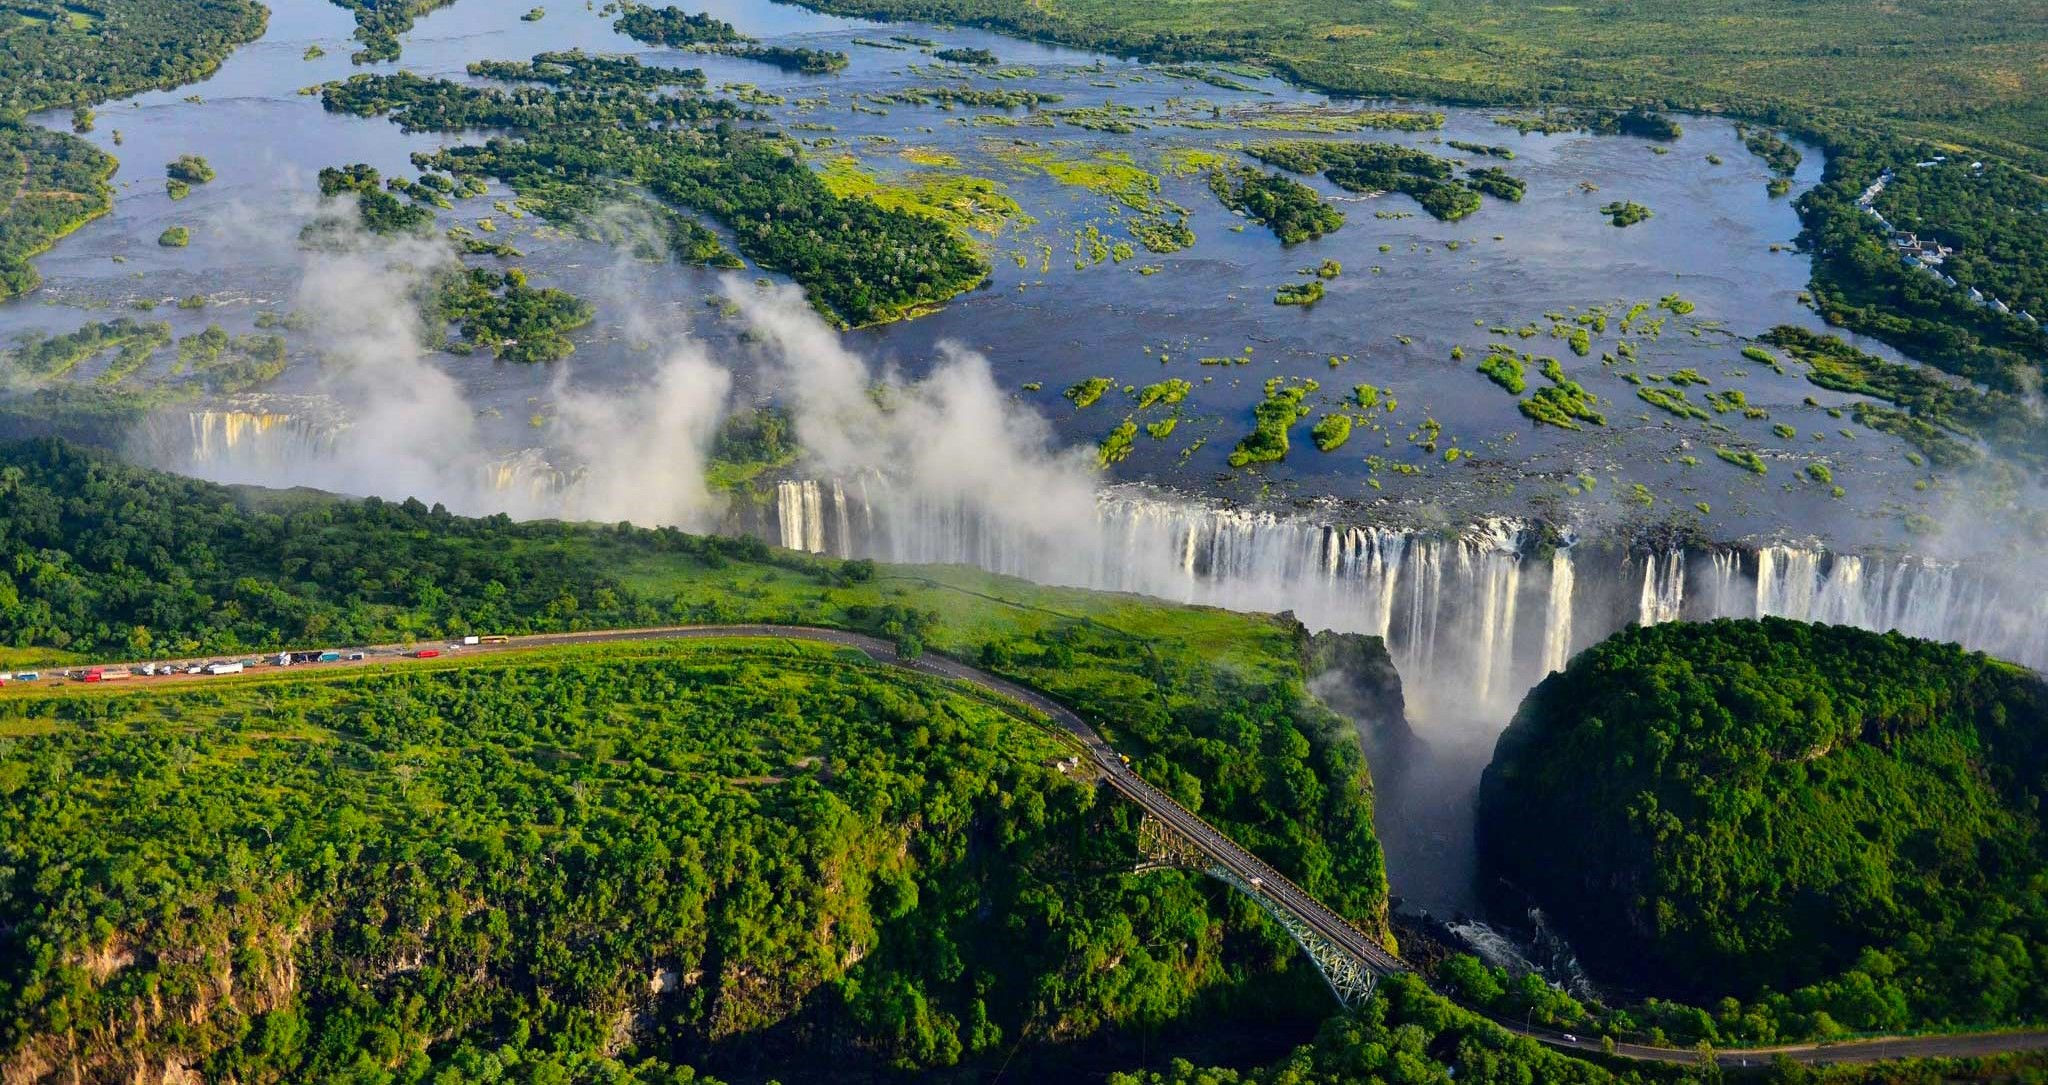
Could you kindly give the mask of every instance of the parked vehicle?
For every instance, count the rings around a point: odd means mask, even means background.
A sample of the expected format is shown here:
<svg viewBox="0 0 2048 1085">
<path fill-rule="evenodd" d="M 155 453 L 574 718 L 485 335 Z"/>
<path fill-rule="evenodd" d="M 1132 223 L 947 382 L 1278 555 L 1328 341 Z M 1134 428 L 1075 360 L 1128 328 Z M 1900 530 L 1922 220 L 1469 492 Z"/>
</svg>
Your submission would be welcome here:
<svg viewBox="0 0 2048 1085">
<path fill-rule="evenodd" d="M 475 646 L 481 644 L 481 638 L 476 635 L 467 635 L 462 638 L 461 643 L 464 646 Z"/>
<path fill-rule="evenodd" d="M 365 657 L 365 653 L 361 652 L 353 652 L 348 654 L 347 659 L 350 661 L 362 661 Z"/>
<path fill-rule="evenodd" d="M 205 669 L 207 674 L 215 676 L 244 673 L 245 669 L 244 663 L 237 661 L 231 662 L 220 662 L 209 664 Z"/>
<path fill-rule="evenodd" d="M 40 677 L 39 672 L 31 671 L 19 672 L 15 677 L 17 681 L 26 682 L 31 682 L 38 681 Z"/>
<path fill-rule="evenodd" d="M 414 653 L 415 658 L 423 659 L 427 659 L 439 657 L 442 653 L 437 649 L 421 649 Z"/>
<path fill-rule="evenodd" d="M 332 662 L 341 660 L 341 653 L 337 651 L 325 651 L 318 654 L 317 659 L 318 662 Z"/>
</svg>

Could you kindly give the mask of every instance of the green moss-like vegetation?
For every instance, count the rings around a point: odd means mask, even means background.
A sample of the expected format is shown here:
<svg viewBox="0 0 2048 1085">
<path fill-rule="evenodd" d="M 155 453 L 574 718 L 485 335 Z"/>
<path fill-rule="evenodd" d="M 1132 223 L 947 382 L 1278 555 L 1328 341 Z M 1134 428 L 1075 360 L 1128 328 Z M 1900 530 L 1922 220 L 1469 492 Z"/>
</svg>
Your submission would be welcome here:
<svg viewBox="0 0 2048 1085">
<path fill-rule="evenodd" d="M 1185 379 L 1171 378 L 1166 380 L 1148 385 L 1139 391 L 1137 407 L 1141 410 L 1157 405 L 1176 406 L 1182 403 L 1193 390 L 1193 384 Z"/>
<path fill-rule="evenodd" d="M 1604 426 L 1606 419 L 1595 407 L 1599 399 L 1576 382 L 1560 378 L 1553 378 L 1553 383 L 1541 388 L 1518 404 L 1520 412 L 1532 421 L 1574 431 L 1582 429 L 1582 423 Z"/>
<path fill-rule="evenodd" d="M 1457 221 L 1479 209 L 1481 202 L 1478 187 L 1455 176 L 1455 163 L 1418 150 L 1385 143 L 1335 143 L 1310 140 L 1285 140 L 1253 144 L 1246 150 L 1260 161 L 1294 173 L 1321 174 L 1338 186 L 1354 192 L 1400 191 L 1415 198 L 1433 217 L 1443 221 Z M 1489 187 L 1506 187 L 1490 180 Z"/>
<path fill-rule="evenodd" d="M 1741 449 L 1731 449 L 1724 446 L 1715 446 L 1715 452 L 1718 458 L 1759 476 L 1767 474 L 1767 465 L 1754 451 Z"/>
<path fill-rule="evenodd" d="M 1490 344 L 1487 357 L 1480 362 L 1477 370 L 1511 394 L 1518 395 L 1526 388 L 1525 368 L 1529 356 L 1516 353 L 1513 349 L 1500 344 Z"/>
<path fill-rule="evenodd" d="M 1268 227 L 1283 243 L 1293 244 L 1319 237 L 1340 227 L 1344 221 L 1344 214 L 1328 204 L 1312 189 L 1289 178 L 1252 169 L 1227 166 L 1213 169 L 1208 174 L 1208 184 L 1224 206 Z"/>
<path fill-rule="evenodd" d="M 1304 400 L 1318 389 L 1318 382 L 1311 379 L 1273 377 L 1266 382 L 1264 399 L 1254 407 L 1254 429 L 1241 439 L 1227 459 L 1233 468 L 1283 460 L 1289 451 L 1289 430 L 1312 410 Z"/>
<path fill-rule="evenodd" d="M 1089 407 L 1098 401 L 1105 392 L 1116 386 L 1116 382 L 1111 378 L 1102 376 L 1088 378 L 1068 387 L 1062 394 L 1079 409 Z"/>
<path fill-rule="evenodd" d="M 323 88 L 323 101 L 330 110 L 361 115 L 389 114 L 406 130 L 461 131 L 490 128 L 514 133 L 483 146 L 457 146 L 417 157 L 417 166 L 462 177 L 496 177 L 520 192 L 523 202 L 556 221 L 574 223 L 604 202 L 643 192 L 654 198 L 675 236 L 691 240 L 677 255 L 705 256 L 683 208 L 697 209 L 730 225 L 748 224 L 735 235 L 741 254 L 790 274 L 827 317 L 845 325 L 865 325 L 916 315 L 981 282 L 988 270 L 985 258 L 939 220 L 834 195 L 779 136 L 712 122 L 751 115 L 738 103 L 691 93 L 649 94 L 632 61 L 613 59 L 613 64 L 579 69 L 578 83 L 597 81 L 589 90 L 522 86 L 509 90 L 422 79 L 414 75 L 362 76 Z"/>
<path fill-rule="evenodd" d="M 1646 207 L 1631 201 L 1615 201 L 1604 205 L 1599 209 L 1601 214 L 1608 216 L 1613 226 L 1626 227 L 1649 219 L 1654 214 Z"/>
<path fill-rule="evenodd" d="M 1274 305 L 1308 307 L 1325 297 L 1326 288 L 1321 280 L 1312 280 L 1307 282 L 1283 284 L 1276 289 L 1273 301 Z"/>
<path fill-rule="evenodd" d="M 963 237 L 973 234 L 994 237 L 1014 222 L 1028 224 L 1032 221 L 1000 182 L 947 169 L 914 170 L 888 179 L 863 169 L 859 159 L 849 153 L 823 163 L 818 172 L 828 190 L 839 197 L 864 199 L 884 208 L 936 218 Z"/>
<path fill-rule="evenodd" d="M 1722 1018 L 1738 1029 L 1744 1011 L 1777 1021 L 1787 1033 L 1806 1026 L 1883 1030 L 1935 1023 L 1997 1025 L 2048 1015 L 2048 899 L 2038 884 L 2048 846 L 2041 819 L 2048 750 L 2037 723 L 2048 716 L 2048 691 L 2037 676 L 1959 648 L 1847 628 L 1772 620 L 1632 627 L 1584 654 L 1532 692 L 1503 738 L 1481 788 L 1480 836 L 1485 867 L 1532 894 L 1594 970 L 1658 992 L 1760 999 Z"/>
<path fill-rule="evenodd" d="M 1097 465 L 1105 468 L 1127 458 L 1135 446 L 1138 426 L 1134 418 L 1126 417 L 1098 443 Z"/>
<path fill-rule="evenodd" d="M 1336 451 L 1349 440 L 1353 427 L 1353 420 L 1349 414 L 1341 412 L 1333 412 L 1322 417 L 1312 428 L 1312 436 L 1319 451 L 1327 453 Z"/>
<path fill-rule="evenodd" d="M 1682 389 L 1665 388 L 1653 386 L 1642 386 L 1637 388 L 1637 395 L 1646 402 L 1680 418 L 1705 421 L 1713 417 L 1707 411 L 1691 403 Z"/>
<path fill-rule="evenodd" d="M 158 238 L 158 245 L 169 248 L 182 248 L 188 246 L 190 239 L 190 233 L 188 227 L 181 225 L 173 225 L 165 229 Z"/>
</svg>

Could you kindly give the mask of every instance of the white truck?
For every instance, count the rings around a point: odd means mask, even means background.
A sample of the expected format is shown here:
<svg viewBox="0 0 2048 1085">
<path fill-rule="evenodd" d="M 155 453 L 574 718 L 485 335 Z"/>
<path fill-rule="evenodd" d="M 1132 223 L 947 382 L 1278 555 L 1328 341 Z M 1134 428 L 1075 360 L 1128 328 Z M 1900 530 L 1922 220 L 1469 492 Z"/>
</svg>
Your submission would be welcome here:
<svg viewBox="0 0 2048 1085">
<path fill-rule="evenodd" d="M 215 676 L 244 673 L 245 668 L 244 664 L 238 660 L 233 662 L 218 662 L 207 665 L 206 674 Z"/>
</svg>

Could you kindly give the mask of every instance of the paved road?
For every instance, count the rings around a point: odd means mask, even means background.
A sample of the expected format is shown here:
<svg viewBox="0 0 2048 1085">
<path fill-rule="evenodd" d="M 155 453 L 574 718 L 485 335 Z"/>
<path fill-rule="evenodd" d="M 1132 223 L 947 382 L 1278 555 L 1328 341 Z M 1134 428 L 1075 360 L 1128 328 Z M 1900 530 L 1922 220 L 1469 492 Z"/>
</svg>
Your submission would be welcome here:
<svg viewBox="0 0 2048 1085">
<path fill-rule="evenodd" d="M 1297 919 L 1353 954 L 1372 971 L 1384 976 L 1411 971 L 1406 963 L 1302 889 L 1145 780 L 1077 713 L 1037 691 L 944 656 L 901 657 L 889 641 L 857 633 L 819 627 L 754 624 L 746 625 L 678 626 L 518 636 L 496 644 L 441 647 L 442 658 L 478 657 L 541 647 L 633 641 L 754 637 L 798 640 L 852 648 L 883 664 L 978 687 L 1043 714 L 1074 737 L 1114 789 L 1190 841 L 1208 862 L 1224 867 L 1261 890 Z M 1778 1056 L 1809 1064 L 1861 1063 L 1913 1057 L 1970 1057 L 2048 1049 L 2048 1030 L 1858 1040 L 1829 1044 L 1715 1051 L 1715 1059 L 1722 1067 L 1761 1066 Z M 1564 1033 L 1495 1019 L 1502 1028 L 1559 1049 L 1599 1054 L 1601 1043 Z M 348 650 L 363 653 L 363 660 L 299 665 L 320 671 L 402 660 L 419 649 L 439 646 L 388 644 Z M 1627 1058 L 1674 1063 L 1698 1063 L 1700 1056 L 1693 1050 L 1618 1043 L 1614 1053 Z M 130 679 L 142 683 L 226 680 L 182 675 Z M 260 666 L 248 673 L 267 674 L 279 668 Z M 68 684 L 54 672 L 46 684 Z"/>
</svg>

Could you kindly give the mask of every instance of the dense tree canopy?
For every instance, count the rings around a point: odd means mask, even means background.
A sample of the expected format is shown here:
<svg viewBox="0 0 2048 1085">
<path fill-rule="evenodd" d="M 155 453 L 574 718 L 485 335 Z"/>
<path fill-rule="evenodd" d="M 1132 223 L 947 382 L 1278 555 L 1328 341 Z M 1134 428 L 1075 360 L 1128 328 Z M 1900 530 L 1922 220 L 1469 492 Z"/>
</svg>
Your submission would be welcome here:
<svg viewBox="0 0 2048 1085">
<path fill-rule="evenodd" d="M 2048 685 L 2021 669 L 1949 646 L 1853 629 L 1770 620 L 1631 628 L 1585 653 L 1533 691 L 1502 738 L 1482 785 L 1479 827 L 1483 869 L 1533 896 L 1597 972 L 1660 992 L 1759 999 L 1776 1017 L 1803 1014 L 1819 1028 L 1897 1029 L 1928 1022 L 1994 1024 L 2048 1015 L 2048 846 L 2040 805 L 2048 780 Z"/>
<path fill-rule="evenodd" d="M 63 1054 L 93 1077 L 131 1060 L 184 1062 L 213 1080 L 420 1082 L 494 1058 L 556 1067 L 555 1081 L 706 1065 L 810 1078 L 825 1066 L 918 1069 L 1061 1056 L 1055 1040 L 1167 1024 L 1200 1003 L 1249 993 L 1317 1008 L 1322 997 L 1305 965 L 1276 983 L 1272 970 L 1291 966 L 1289 944 L 1198 873 L 1125 874 L 1136 851 L 1137 812 L 1054 766 L 1066 750 L 1044 733 L 970 696 L 808 646 L 692 644 L 559 651 L 542 657 L 312 681 L 277 679 L 108 697 L 89 693 L 0 699 L 0 727 L 35 736 L 0 750 L 0 848 L 9 858 L 0 904 L 0 1057 Z"/>
</svg>

